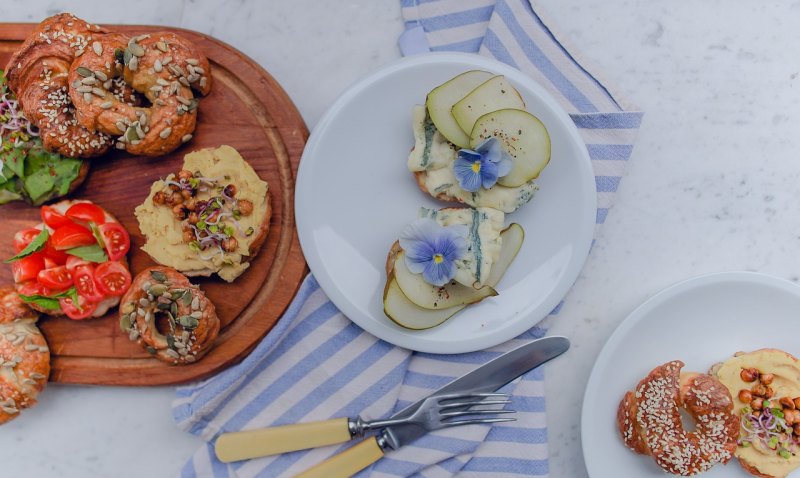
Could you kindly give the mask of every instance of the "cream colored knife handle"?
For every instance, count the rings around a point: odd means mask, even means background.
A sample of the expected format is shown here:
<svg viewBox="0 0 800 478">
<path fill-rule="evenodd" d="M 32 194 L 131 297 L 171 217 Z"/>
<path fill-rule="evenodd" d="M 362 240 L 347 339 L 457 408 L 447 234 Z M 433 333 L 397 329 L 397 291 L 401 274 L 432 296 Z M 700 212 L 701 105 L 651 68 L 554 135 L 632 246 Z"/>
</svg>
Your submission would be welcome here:
<svg viewBox="0 0 800 478">
<path fill-rule="evenodd" d="M 330 420 L 282 426 L 221 434 L 216 441 L 215 450 L 218 459 L 223 462 L 230 462 L 323 446 L 349 441 L 351 437 L 348 425 L 348 418 L 339 418 Z"/>
<path fill-rule="evenodd" d="M 380 459 L 384 454 L 383 450 L 378 444 L 377 438 L 369 438 L 341 453 L 296 476 L 296 478 L 346 478 L 351 476 Z"/>
</svg>

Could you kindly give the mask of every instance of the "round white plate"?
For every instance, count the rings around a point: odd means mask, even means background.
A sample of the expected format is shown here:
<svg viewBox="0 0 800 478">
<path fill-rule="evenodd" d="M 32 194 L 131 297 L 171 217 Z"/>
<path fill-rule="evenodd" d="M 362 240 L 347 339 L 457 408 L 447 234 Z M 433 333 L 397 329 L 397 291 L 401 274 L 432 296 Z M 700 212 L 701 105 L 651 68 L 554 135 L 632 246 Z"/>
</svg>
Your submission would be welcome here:
<svg viewBox="0 0 800 478">
<path fill-rule="evenodd" d="M 781 331 L 796 330 L 800 308 L 800 287 L 786 280 L 752 272 L 732 272 L 708 275 L 681 282 L 662 291 L 633 311 L 614 332 L 599 355 L 587 384 L 582 411 L 582 446 L 587 469 L 591 478 L 605 478 L 611 476 L 619 478 L 662 478 L 666 476 L 650 457 L 636 454 L 624 446 L 616 425 L 617 407 L 625 392 L 633 389 L 654 367 L 678 358 L 686 364 L 683 370 L 705 372 L 714 364 L 728 358 L 738 351 L 751 351 L 762 348 L 777 348 L 796 355 L 800 352 L 796 336 Z M 701 476 L 708 477 L 744 478 L 753 476 L 742 470 L 735 459 L 725 465 L 718 465 Z"/>
<path fill-rule="evenodd" d="M 483 349 L 513 338 L 533 326 L 559 303 L 579 274 L 590 247 L 596 212 L 595 182 L 587 152 L 573 123 L 543 88 L 517 70 L 499 62 L 471 54 L 437 53 L 410 57 L 390 64 L 352 86 L 331 106 L 311 134 L 300 163 L 296 187 L 296 216 L 301 246 L 312 272 L 333 303 L 358 325 L 383 340 L 414 350 L 436 353 L 459 353 Z M 398 326 L 384 316 L 382 298 L 386 276 L 384 267 L 388 250 L 406 224 L 416 219 L 419 206 L 439 208 L 451 206 L 421 192 L 406 165 L 408 154 L 414 143 L 411 122 L 412 105 L 423 104 L 428 91 L 458 74 L 473 69 L 482 69 L 506 76 L 522 94 L 528 110 L 541 119 L 551 135 L 552 159 L 537 181 L 541 188 L 531 202 L 505 218 L 507 223 L 519 222 L 527 233 L 521 251 L 497 289 L 500 295 L 469 307 L 438 327 L 415 332 Z"/>
</svg>

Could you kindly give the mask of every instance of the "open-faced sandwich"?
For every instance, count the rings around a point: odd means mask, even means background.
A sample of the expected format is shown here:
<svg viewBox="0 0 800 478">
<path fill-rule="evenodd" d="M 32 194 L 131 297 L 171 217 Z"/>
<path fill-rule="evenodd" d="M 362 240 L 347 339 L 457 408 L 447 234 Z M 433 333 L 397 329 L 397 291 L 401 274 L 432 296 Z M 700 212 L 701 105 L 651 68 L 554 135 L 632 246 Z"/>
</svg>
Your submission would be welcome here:
<svg viewBox="0 0 800 478">
<path fill-rule="evenodd" d="M 196 151 L 186 155 L 182 170 L 154 183 L 147 198 L 135 211 L 141 231 L 147 241 L 142 249 L 160 264 L 174 268 L 188 276 L 208 276 L 216 274 L 230 283 L 245 271 L 267 237 L 271 212 L 268 186 L 236 150 L 229 146 L 222 146 L 218 148 Z"/>
<path fill-rule="evenodd" d="M 734 397 L 734 412 L 739 422 L 738 444 L 735 454 L 743 468 L 753 475 L 764 478 L 784 478 L 800 466 L 800 364 L 794 356 L 777 349 L 763 349 L 748 353 L 738 353 L 724 362 L 713 367 L 711 371 Z"/>
<path fill-rule="evenodd" d="M 26 118 L 15 95 L 8 89 L 3 71 L 0 72 L 0 204 L 18 200 L 23 200 L 33 205 L 38 205 L 69 194 L 83 182 L 89 170 L 89 161 L 64 156 L 45 150 L 38 129 Z"/>
<path fill-rule="evenodd" d="M 387 316 L 399 325 L 413 329 L 426 329 L 440 324 L 467 306 L 498 294 L 494 289 L 515 257 L 524 239 L 523 229 L 517 223 L 503 229 L 504 213 L 493 208 L 449 208 L 438 210 L 421 208 L 419 218 L 407 226 L 389 252 L 386 265 L 387 281 L 384 292 L 384 310 Z"/>
<path fill-rule="evenodd" d="M 496 76 L 486 71 L 473 70 L 464 73 L 437 87 L 428 94 L 425 106 L 415 105 L 411 120 L 416 144 L 408 157 L 408 169 L 415 174 L 419 188 L 438 199 L 464 203 L 473 207 L 490 207 L 510 214 L 531 199 L 538 188 L 534 181 L 550 160 L 550 140 L 546 129 L 540 120 L 525 110 L 525 104 L 520 94 L 503 76 Z"/>
<path fill-rule="evenodd" d="M 131 277 L 127 264 L 126 255 L 130 247 L 130 237 L 118 220 L 102 208 L 86 200 L 64 201 L 41 207 L 41 214 L 43 222 L 18 232 L 14 238 L 15 255 L 5 261 L 11 265 L 17 290 L 22 300 L 35 310 L 48 315 L 66 315 L 72 319 L 83 319 L 102 316 L 111 308 L 115 307 L 130 285 Z"/>
</svg>

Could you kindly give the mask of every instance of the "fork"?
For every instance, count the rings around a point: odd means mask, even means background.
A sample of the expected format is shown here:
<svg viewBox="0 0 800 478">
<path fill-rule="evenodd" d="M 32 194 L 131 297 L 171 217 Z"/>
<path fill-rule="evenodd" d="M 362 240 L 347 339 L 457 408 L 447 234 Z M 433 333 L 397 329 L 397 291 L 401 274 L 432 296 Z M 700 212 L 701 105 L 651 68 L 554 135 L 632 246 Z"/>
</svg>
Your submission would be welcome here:
<svg viewBox="0 0 800 478">
<path fill-rule="evenodd" d="M 502 393 L 469 393 L 432 396 L 425 399 L 412 414 L 405 418 L 365 421 L 360 417 L 352 418 L 341 418 L 324 421 L 290 425 L 221 434 L 215 444 L 216 455 L 223 463 L 271 455 L 340 443 L 363 436 L 367 431 L 398 425 L 416 425 L 427 431 L 456 426 L 514 421 L 514 418 L 488 417 L 486 415 L 499 415 L 515 413 L 514 410 L 484 408 L 486 407 L 510 404 L 510 395 Z"/>
</svg>

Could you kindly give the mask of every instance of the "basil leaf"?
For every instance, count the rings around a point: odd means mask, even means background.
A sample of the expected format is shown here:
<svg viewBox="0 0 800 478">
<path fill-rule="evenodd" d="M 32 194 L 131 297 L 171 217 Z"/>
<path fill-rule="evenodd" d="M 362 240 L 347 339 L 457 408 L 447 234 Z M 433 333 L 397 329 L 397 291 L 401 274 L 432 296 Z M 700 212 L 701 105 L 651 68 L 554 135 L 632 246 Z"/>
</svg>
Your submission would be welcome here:
<svg viewBox="0 0 800 478">
<path fill-rule="evenodd" d="M 82 246 L 66 250 L 66 253 L 91 262 L 100 263 L 108 261 L 108 258 L 104 250 L 98 244 L 92 244 L 94 245 Z"/>
<path fill-rule="evenodd" d="M 93 235 L 95 238 L 99 246 L 104 250 L 106 246 L 102 234 L 98 225 L 93 222 L 89 222 L 89 226 Z"/>
<path fill-rule="evenodd" d="M 27 295 L 19 294 L 19 297 L 25 302 L 35 304 L 49 310 L 56 310 L 60 308 L 59 299 L 62 298 L 69 297 L 72 301 L 74 305 L 80 309 L 77 290 L 74 286 L 62 292 L 50 296 L 36 295 Z"/>
<path fill-rule="evenodd" d="M 31 243 L 27 245 L 24 249 L 14 256 L 6 260 L 5 259 L 5 263 L 10 263 L 25 257 L 29 256 L 29 255 L 42 249 L 46 243 L 49 237 L 49 231 L 45 228 L 35 237 Z"/>
</svg>

